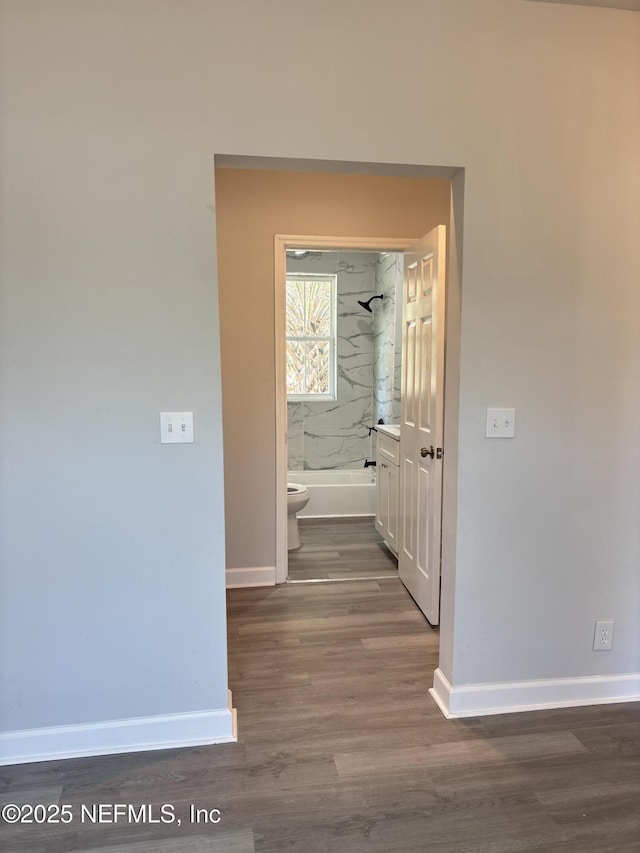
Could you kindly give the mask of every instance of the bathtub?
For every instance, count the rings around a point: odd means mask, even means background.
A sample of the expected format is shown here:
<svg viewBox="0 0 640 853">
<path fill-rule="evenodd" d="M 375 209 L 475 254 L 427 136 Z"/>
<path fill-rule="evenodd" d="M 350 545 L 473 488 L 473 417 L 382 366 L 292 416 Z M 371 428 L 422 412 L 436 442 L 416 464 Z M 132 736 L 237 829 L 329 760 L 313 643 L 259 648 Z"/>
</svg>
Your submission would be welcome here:
<svg viewBox="0 0 640 853">
<path fill-rule="evenodd" d="M 306 507 L 297 516 L 306 517 L 374 516 L 376 500 L 375 479 L 375 468 L 360 470 L 288 471 L 288 482 L 306 486 L 309 492 L 310 500 Z"/>
</svg>

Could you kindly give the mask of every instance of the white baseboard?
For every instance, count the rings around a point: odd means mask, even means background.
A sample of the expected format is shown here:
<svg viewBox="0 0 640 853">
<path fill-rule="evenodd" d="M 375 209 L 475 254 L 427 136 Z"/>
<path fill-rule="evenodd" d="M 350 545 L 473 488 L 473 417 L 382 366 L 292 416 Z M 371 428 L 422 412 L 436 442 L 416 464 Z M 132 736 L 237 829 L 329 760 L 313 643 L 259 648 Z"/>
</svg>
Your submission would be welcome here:
<svg viewBox="0 0 640 853">
<path fill-rule="evenodd" d="M 452 686 L 439 667 L 434 674 L 434 686 L 428 691 L 446 718 L 457 718 L 558 708 L 636 701 L 640 701 L 640 673 L 624 675 L 583 677 L 530 681 L 491 683 L 472 685 Z"/>
<path fill-rule="evenodd" d="M 60 726 L 0 733 L 0 765 L 8 765 L 91 756 L 225 743 L 237 741 L 236 712 L 231 705 L 231 694 L 229 690 L 229 707 L 202 712 L 184 713 L 109 721 L 89 724 Z"/>
<path fill-rule="evenodd" d="M 265 566 L 265 567 L 231 568 L 226 568 L 226 588 L 238 588 L 253 587 L 274 586 L 276 582 L 276 570 L 275 566 Z"/>
</svg>

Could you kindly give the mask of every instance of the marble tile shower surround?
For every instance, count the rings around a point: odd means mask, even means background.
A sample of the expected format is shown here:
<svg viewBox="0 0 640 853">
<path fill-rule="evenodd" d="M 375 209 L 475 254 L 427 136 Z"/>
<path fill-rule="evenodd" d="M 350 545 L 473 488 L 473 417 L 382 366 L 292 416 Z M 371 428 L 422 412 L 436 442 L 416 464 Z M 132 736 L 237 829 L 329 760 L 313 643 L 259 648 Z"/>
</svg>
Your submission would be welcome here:
<svg viewBox="0 0 640 853">
<path fill-rule="evenodd" d="M 377 256 L 375 293 L 383 293 L 384 299 L 376 305 L 374 313 L 374 339 L 373 402 L 374 418 L 376 423 L 381 419 L 387 424 L 400 422 L 400 399 L 402 324 L 401 318 L 404 256 L 398 252 Z"/>
<path fill-rule="evenodd" d="M 372 443 L 367 428 L 373 423 L 374 327 L 374 314 L 369 314 L 356 303 L 375 294 L 377 254 L 358 252 L 310 252 L 301 257 L 287 256 L 287 273 L 337 274 L 337 401 L 288 402 L 288 470 L 312 470 L 362 468 L 366 458 L 372 458 Z"/>
</svg>

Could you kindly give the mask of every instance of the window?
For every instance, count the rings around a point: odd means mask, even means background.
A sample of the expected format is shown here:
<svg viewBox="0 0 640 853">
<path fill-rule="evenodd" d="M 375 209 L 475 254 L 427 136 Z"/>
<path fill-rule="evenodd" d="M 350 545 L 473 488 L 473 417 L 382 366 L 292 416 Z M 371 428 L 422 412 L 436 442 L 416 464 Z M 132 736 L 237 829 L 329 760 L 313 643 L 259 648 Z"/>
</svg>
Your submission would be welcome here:
<svg viewBox="0 0 640 853">
<path fill-rule="evenodd" d="M 336 301 L 337 275 L 288 274 L 286 280 L 286 335 L 287 357 L 287 394 L 289 400 L 336 400 Z"/>
</svg>

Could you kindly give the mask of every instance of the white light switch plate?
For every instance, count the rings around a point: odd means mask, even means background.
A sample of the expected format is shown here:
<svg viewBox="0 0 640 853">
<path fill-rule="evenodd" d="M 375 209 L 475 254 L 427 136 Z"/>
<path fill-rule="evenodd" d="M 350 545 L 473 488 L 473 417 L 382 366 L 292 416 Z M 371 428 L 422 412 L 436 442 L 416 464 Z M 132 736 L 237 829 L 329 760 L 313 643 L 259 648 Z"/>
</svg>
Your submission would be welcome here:
<svg viewBox="0 0 640 853">
<path fill-rule="evenodd" d="M 160 412 L 161 438 L 161 443 L 194 443 L 193 412 Z"/>
<path fill-rule="evenodd" d="M 486 438 L 515 438 L 515 408 L 487 408 Z"/>
</svg>

